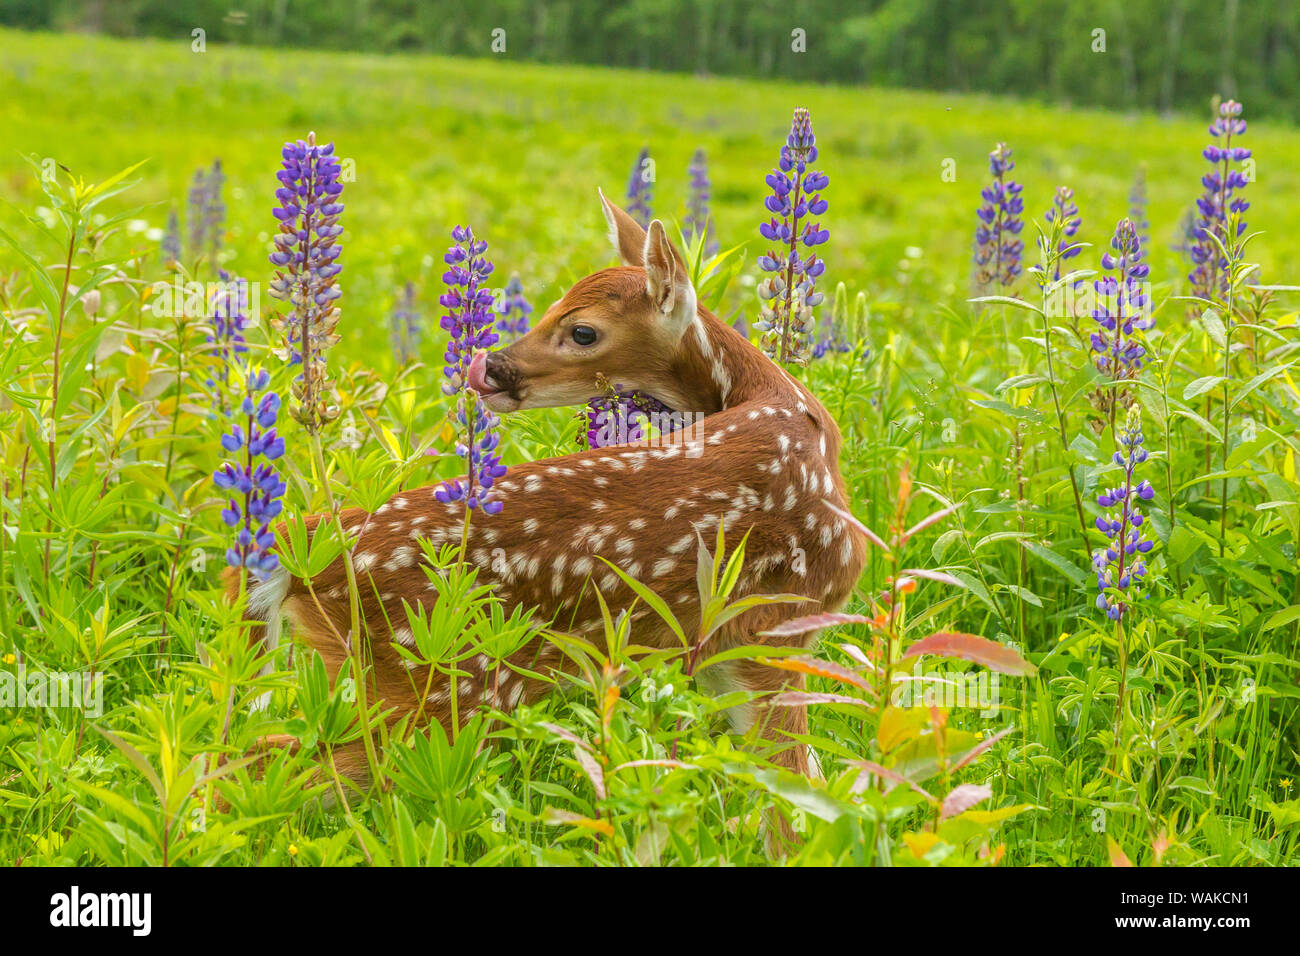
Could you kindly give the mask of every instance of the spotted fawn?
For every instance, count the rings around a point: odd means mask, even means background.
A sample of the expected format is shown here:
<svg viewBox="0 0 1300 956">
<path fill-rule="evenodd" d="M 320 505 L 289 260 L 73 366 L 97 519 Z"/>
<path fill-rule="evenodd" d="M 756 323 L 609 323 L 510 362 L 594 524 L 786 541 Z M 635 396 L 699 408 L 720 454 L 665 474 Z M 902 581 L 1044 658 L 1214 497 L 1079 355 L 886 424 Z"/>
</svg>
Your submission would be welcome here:
<svg viewBox="0 0 1300 956">
<path fill-rule="evenodd" d="M 495 487 L 505 510 L 493 516 L 473 515 L 466 554 L 508 609 L 523 605 L 567 632 L 597 638 L 604 628 L 595 588 L 614 611 L 634 605 L 634 593 L 600 558 L 604 558 L 663 597 L 689 635 L 700 621 L 696 566 L 698 540 L 712 541 L 720 522 L 731 544 L 748 535 L 744 567 L 733 596 L 784 592 L 805 596 L 807 603 L 760 605 L 734 618 L 711 638 L 710 653 L 745 644 L 808 642 L 814 636 L 772 638 L 761 633 L 794 618 L 837 609 L 847 600 L 864 566 L 866 539 L 836 511 L 849 509 L 838 465 L 842 438 L 835 422 L 811 391 L 699 304 L 684 262 L 657 219 L 645 229 L 601 195 L 610 239 L 624 264 L 579 280 L 526 335 L 502 350 L 473 356 L 467 382 L 493 412 L 584 404 L 598 394 L 597 379 L 617 383 L 703 417 L 680 438 L 615 445 L 512 466 Z M 351 553 L 360 596 L 362 635 L 374 671 L 369 686 L 396 718 L 419 712 L 449 728 L 451 681 L 437 674 L 422 708 L 428 673 L 408 666 L 393 645 L 414 643 L 403 605 L 433 601 L 437 587 L 426 573 L 421 538 L 437 546 L 461 543 L 464 502 L 439 503 L 431 486 L 399 493 L 376 511 L 344 510 L 341 521 L 356 538 Z M 264 581 L 250 581 L 247 607 L 257 638 L 274 648 L 287 617 L 296 637 L 320 652 L 333 678 L 350 654 L 350 603 L 342 557 L 312 580 L 311 587 L 282 568 Z M 803 689 L 804 675 L 735 659 L 701 671 L 700 682 L 712 694 L 744 689 L 761 695 L 727 713 L 736 733 L 756 732 L 780 765 L 807 774 L 810 754 L 789 736 L 807 732 L 805 708 L 764 705 L 774 691 Z M 482 703 L 507 711 L 547 693 L 555 684 L 495 667 L 483 656 L 464 662 L 457 687 L 460 720 Z M 562 671 L 570 664 L 557 647 L 540 636 L 517 652 L 510 662 L 535 673 Z M 631 611 L 636 643 L 667 648 L 677 643 L 670 629 L 642 602 Z M 364 785 L 367 763 L 359 743 L 334 752 L 338 770 Z M 239 580 L 228 576 L 229 595 L 238 596 Z"/>
</svg>

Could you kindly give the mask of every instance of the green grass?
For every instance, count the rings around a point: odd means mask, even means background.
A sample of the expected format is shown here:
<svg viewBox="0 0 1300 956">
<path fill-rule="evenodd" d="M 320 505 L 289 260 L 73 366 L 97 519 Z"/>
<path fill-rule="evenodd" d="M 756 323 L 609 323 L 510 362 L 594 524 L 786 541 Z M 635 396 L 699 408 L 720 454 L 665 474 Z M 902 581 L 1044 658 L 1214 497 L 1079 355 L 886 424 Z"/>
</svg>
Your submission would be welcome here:
<svg viewBox="0 0 1300 956">
<path fill-rule="evenodd" d="M 1231 343 L 1227 448 L 1212 435 L 1223 420 L 1224 383 L 1191 384 L 1224 370 L 1213 328 L 1186 317 L 1184 265 L 1171 249 L 1204 170 L 1205 120 L 1050 108 L 991 98 L 774 84 L 483 61 L 274 52 L 0 32 L 0 121 L 14 150 L 0 154 L 0 225 L 43 269 L 0 244 L 6 330 L 0 361 L 0 478 L 4 482 L 0 667 L 107 673 L 103 716 L 50 707 L 5 711 L 0 727 L 0 851 L 21 863 L 763 863 L 762 810 L 792 808 L 803 837 L 800 862 L 1101 865 L 1121 851 L 1136 863 L 1247 865 L 1294 863 L 1300 808 L 1287 782 L 1297 774 L 1298 441 L 1295 297 L 1285 292 Z M 901 644 L 950 629 L 1016 645 L 1039 669 L 1036 677 L 1000 677 L 1001 712 L 990 720 L 960 707 L 937 729 L 925 711 L 836 704 L 813 707 L 811 734 L 828 774 L 815 786 L 777 773 L 737 739 L 675 661 L 644 661 L 616 648 L 621 694 L 599 730 L 609 675 L 597 668 L 584 688 L 464 732 L 450 754 L 436 731 L 382 757 L 387 787 L 341 813 L 320 808 L 305 753 L 250 779 L 243 771 L 196 784 L 219 754 L 237 758 L 263 732 L 288 732 L 314 744 L 345 738 L 354 701 L 320 684 L 301 650 L 264 679 L 215 580 L 225 543 L 209 475 L 221 459 L 197 327 L 178 329 L 143 310 L 142 291 L 165 274 L 154 237 L 172 204 L 182 213 L 192 171 L 220 156 L 227 176 L 224 268 L 263 283 L 280 143 L 314 129 L 356 165 L 345 195 L 342 342 L 332 354 L 354 449 L 335 430 L 324 438 L 338 493 L 363 504 L 450 473 L 415 452 L 445 444 L 437 336 L 423 342 L 421 365 L 398 374 L 386 320 L 402 282 L 414 281 L 432 326 L 450 226 L 472 222 L 503 276 L 517 270 L 539 312 L 577 278 L 611 263 L 595 188 L 620 197 L 636 150 L 648 142 L 656 162 L 655 213 L 680 216 L 691 151 L 708 150 L 720 240 L 748 244 L 745 273 L 726 290 L 724 314 L 757 311 L 752 290 L 763 182 L 796 105 L 811 107 L 830 187 L 827 293 L 840 281 L 870 305 L 854 353 L 816 364 L 805 374 L 845 431 L 844 470 L 857 516 L 887 536 L 905 463 L 916 482 L 904 528 L 948 500 L 962 509 L 898 549 L 902 567 L 945 569 L 961 586 L 922 582 L 897 625 Z M 1098 488 L 1116 483 L 1107 429 L 1090 427 L 1090 367 L 1065 328 L 1053 334 L 1070 449 L 1063 448 L 1047 382 L 1009 377 L 1045 372 L 1037 315 L 1017 308 L 968 305 L 971 232 L 990 147 L 1001 139 L 1013 145 L 1029 217 L 1040 220 L 1058 184 L 1074 187 L 1087 243 L 1107 243 L 1140 163 L 1147 165 L 1159 358 L 1144 387 L 1155 583 L 1127 627 L 1129 716 L 1116 741 L 1116 634 L 1097 610 L 1068 479 L 1074 467 L 1091 521 Z M 94 211 L 108 215 L 146 204 L 74 265 L 73 296 L 103 261 L 120 267 L 93 315 L 71 307 L 59 348 L 64 397 L 51 411 L 56 313 L 36 292 L 42 274 L 60 288 L 65 234 L 21 154 L 52 159 L 91 183 L 145 159 L 134 186 Z M 1297 129 L 1260 123 L 1245 134 L 1256 160 L 1247 255 L 1268 283 L 1297 282 Z M 940 796 L 959 784 L 988 784 L 981 806 L 942 823 L 910 787 L 855 789 L 860 758 L 886 764 Z M 507 423 L 507 462 L 566 451 L 577 429 L 565 411 L 514 415 Z M 565 741 L 545 725 L 569 727 L 608 764 L 665 756 L 675 738 L 690 768 L 643 767 L 612 774 L 603 800 Z M 326 508 L 301 431 L 289 429 L 290 511 Z M 892 569 L 875 552 L 849 610 L 866 612 Z M 823 635 L 821 656 L 851 666 L 840 644 L 873 645 L 867 628 L 843 627 Z M 955 757 L 1005 727 L 1011 732 L 959 772 Z M 249 715 L 245 704 L 264 688 L 275 692 L 269 715 Z M 1222 457 L 1226 452 L 1228 512 L 1219 546 Z M 53 490 L 45 461 L 51 437 L 60 463 Z M 818 677 L 816 691 L 852 690 Z M 489 621 L 482 599 L 465 612 Z M 1074 261 L 1096 268 L 1095 248 Z"/>
</svg>

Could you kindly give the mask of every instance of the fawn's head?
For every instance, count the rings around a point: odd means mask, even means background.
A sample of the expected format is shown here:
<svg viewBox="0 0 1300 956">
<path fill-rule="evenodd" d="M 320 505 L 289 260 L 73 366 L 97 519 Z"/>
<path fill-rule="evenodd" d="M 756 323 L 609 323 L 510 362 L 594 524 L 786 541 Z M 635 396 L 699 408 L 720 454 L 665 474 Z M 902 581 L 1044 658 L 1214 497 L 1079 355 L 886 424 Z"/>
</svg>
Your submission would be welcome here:
<svg viewBox="0 0 1300 956">
<path fill-rule="evenodd" d="M 696 318 L 697 300 L 682 256 L 668 239 L 661 221 L 655 219 L 647 230 L 600 195 L 611 239 L 625 266 L 603 270 L 578 281 L 527 334 L 500 352 L 476 353 L 469 369 L 468 382 L 494 411 L 582 404 L 601 394 L 600 379 L 646 393 L 677 409 L 694 407 L 682 380 L 680 353 L 684 335 Z"/>
</svg>

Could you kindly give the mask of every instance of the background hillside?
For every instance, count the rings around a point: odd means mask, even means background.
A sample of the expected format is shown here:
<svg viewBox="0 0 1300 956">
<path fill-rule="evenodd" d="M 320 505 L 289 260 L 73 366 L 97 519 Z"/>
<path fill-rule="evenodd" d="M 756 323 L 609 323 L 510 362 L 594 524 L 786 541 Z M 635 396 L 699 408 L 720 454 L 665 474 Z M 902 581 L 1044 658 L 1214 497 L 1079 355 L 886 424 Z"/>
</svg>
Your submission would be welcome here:
<svg viewBox="0 0 1300 956">
<path fill-rule="evenodd" d="M 736 3 L 720 0 L 495 0 L 466 4 L 450 0 L 246 0 L 234 6 L 223 0 L 0 0 L 0 24 L 184 39 L 197 27 L 210 39 L 256 45 L 493 56 L 493 31 L 502 29 L 511 58 L 850 84 L 865 84 L 992 92 L 1125 109 L 1204 109 L 1209 89 L 1254 104 L 1255 113 L 1295 117 L 1300 89 L 1300 8 L 1291 3 L 1244 3 L 1239 0 L 1157 0 L 1135 4 L 1112 0 L 1059 0 L 1050 5 L 1022 0 L 806 0 Z M 803 53 L 793 50 L 795 30 L 803 31 Z M 1098 52 L 1098 30 L 1104 31 L 1104 53 Z"/>
</svg>

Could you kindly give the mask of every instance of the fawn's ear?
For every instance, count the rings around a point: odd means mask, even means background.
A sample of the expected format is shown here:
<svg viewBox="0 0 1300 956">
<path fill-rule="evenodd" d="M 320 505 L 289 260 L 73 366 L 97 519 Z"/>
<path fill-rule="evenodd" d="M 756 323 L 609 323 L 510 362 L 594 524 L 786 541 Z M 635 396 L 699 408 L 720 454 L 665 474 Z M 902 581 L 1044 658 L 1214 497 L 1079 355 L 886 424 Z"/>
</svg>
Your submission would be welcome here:
<svg viewBox="0 0 1300 956">
<path fill-rule="evenodd" d="M 646 240 L 646 231 L 626 212 L 612 203 L 604 196 L 603 192 L 598 189 L 604 214 L 608 225 L 609 241 L 625 266 L 639 267 L 643 265 L 643 252 Z"/>
<path fill-rule="evenodd" d="M 647 276 L 647 291 L 662 321 L 673 335 L 680 336 L 696 318 L 697 298 L 683 259 L 668 238 L 660 219 L 652 221 L 644 242 L 642 264 Z"/>
</svg>

